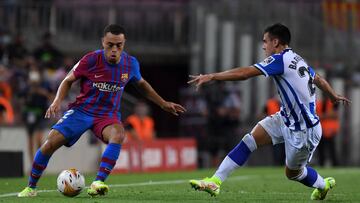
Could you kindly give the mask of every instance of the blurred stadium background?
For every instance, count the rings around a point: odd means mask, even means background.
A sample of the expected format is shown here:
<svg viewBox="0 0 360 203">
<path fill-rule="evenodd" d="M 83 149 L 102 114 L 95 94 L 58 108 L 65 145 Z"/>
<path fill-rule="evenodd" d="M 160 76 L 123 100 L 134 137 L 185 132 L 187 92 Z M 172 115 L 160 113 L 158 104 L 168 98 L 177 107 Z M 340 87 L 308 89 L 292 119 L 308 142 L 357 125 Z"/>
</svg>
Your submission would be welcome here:
<svg viewBox="0 0 360 203">
<path fill-rule="evenodd" d="M 159 151 L 153 151 L 141 155 L 140 166 L 150 159 L 149 167 L 155 167 L 154 171 L 164 170 L 153 162 L 163 164 L 163 159 L 174 158 L 176 163 L 170 170 L 216 167 L 229 150 L 264 116 L 264 107 L 268 99 L 274 96 L 272 81 L 261 77 L 242 82 L 214 83 L 197 92 L 186 84 L 189 74 L 197 74 L 225 70 L 231 67 L 248 65 L 262 60 L 264 56 L 261 48 L 263 29 L 268 25 L 279 22 L 286 24 L 292 32 L 292 47 L 312 65 L 316 71 L 327 78 L 338 92 L 350 98 L 353 102 L 349 108 L 339 107 L 340 131 L 335 138 L 338 166 L 360 166 L 360 2 L 355 0 L 259 0 L 251 1 L 229 0 L 208 1 L 202 0 L 101 0 L 95 1 L 75 0 L 0 0 L 0 161 L 8 163 L 7 167 L 1 167 L 0 176 L 16 176 L 26 174 L 30 166 L 27 131 L 34 123 L 32 108 L 40 108 L 40 112 L 49 105 L 61 80 L 77 61 L 87 52 L 101 48 L 102 31 L 107 24 L 116 23 L 124 26 L 127 31 L 126 51 L 139 58 L 142 74 L 163 97 L 169 100 L 178 101 L 188 109 L 187 113 L 179 117 L 171 116 L 149 102 L 152 116 L 155 122 L 156 140 L 162 143 L 149 144 L 149 148 L 164 147 Z M 84 172 L 96 172 L 101 146 L 87 133 L 72 149 L 62 149 L 55 154 L 47 170 L 48 173 L 56 173 L 65 168 L 75 167 Z M 281 157 L 281 152 L 273 151 L 270 146 L 256 151 L 247 164 L 251 166 L 283 164 L 283 160 L 278 161 L 276 157 Z M 134 105 L 142 97 L 130 85 L 123 96 L 122 111 L 123 120 L 133 112 Z M 132 164 L 133 168 L 126 167 L 138 154 L 130 147 L 122 153 L 118 172 L 146 171 Z M 30 91 L 34 84 L 41 84 L 41 100 Z M 50 126 L 57 120 L 51 120 L 46 122 L 40 121 L 45 136 Z M 189 147 L 184 151 L 176 151 L 180 147 L 176 139 L 183 138 Z M 67 101 L 73 100 L 78 93 L 78 89 L 75 84 Z M 318 158 L 315 154 L 312 164 L 318 166 Z M 333 166 L 328 160 L 324 166 Z M 172 146 L 173 151 L 167 149 L 166 146 Z M 67 110 L 65 100 L 63 110 Z M 192 140 L 198 141 L 196 147 Z"/>
</svg>

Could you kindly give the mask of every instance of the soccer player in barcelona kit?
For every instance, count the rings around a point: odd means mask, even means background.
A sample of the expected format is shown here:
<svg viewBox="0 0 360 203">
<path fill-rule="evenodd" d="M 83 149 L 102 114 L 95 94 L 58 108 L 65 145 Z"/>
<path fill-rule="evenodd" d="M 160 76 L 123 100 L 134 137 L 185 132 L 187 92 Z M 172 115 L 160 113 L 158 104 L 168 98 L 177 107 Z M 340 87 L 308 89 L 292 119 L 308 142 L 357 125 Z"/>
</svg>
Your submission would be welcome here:
<svg viewBox="0 0 360 203">
<path fill-rule="evenodd" d="M 317 74 L 313 70 L 302 57 L 295 53 L 289 46 L 291 37 L 289 29 L 285 26 L 281 24 L 275 24 L 265 29 L 263 37 L 263 48 L 267 57 L 263 62 L 257 63 L 252 66 L 235 68 L 227 71 L 195 76 L 189 76 L 193 78 L 187 83 L 194 84 L 198 88 L 202 85 L 213 80 L 228 81 L 243 80 L 260 75 L 271 76 L 277 87 L 281 100 L 281 110 L 278 112 L 261 120 L 253 129 L 250 133 L 246 134 L 240 142 L 224 159 L 212 177 L 199 180 L 190 180 L 190 185 L 197 190 L 209 192 L 212 196 L 218 195 L 220 191 L 220 186 L 230 174 L 230 173 L 244 164 L 252 152 L 263 145 L 285 143 L 286 164 L 285 169 L 288 179 L 300 182 L 306 186 L 315 188 L 311 195 L 311 199 L 316 200 L 323 200 L 330 189 L 335 186 L 335 179 L 331 177 L 324 178 L 317 173 L 314 169 L 307 165 L 311 158 L 322 136 L 321 125 L 315 109 L 315 89 L 314 84 L 328 95 L 333 103 L 343 102 L 345 104 L 351 103 L 348 99 L 335 93 L 327 81 Z"/>
<path fill-rule="evenodd" d="M 80 94 L 73 103 L 69 104 L 69 109 L 57 123 L 53 126 L 47 139 L 37 152 L 34 159 L 28 184 L 26 188 L 17 195 L 21 197 L 37 196 L 36 187 L 38 181 L 46 167 L 51 156 L 57 149 L 64 145 L 68 147 L 72 146 L 86 130 L 91 129 L 99 139 L 108 144 L 102 156 L 96 179 L 92 183 L 87 193 L 92 196 L 107 194 L 109 188 L 104 182 L 113 168 L 118 158 L 125 135 L 120 116 L 120 101 L 125 86 L 129 83 L 135 84 L 138 88 L 147 98 L 161 107 L 162 109 L 175 115 L 186 111 L 181 105 L 166 101 L 154 90 L 148 82 L 141 77 L 139 63 L 136 58 L 123 51 L 125 43 L 125 32 L 124 28 L 118 25 L 112 24 L 105 27 L 102 43 L 104 49 L 91 52 L 86 55 L 75 65 L 62 82 L 59 87 L 55 98 L 45 114 L 45 118 L 55 117 L 59 110 L 61 103 L 67 94 L 73 82 L 80 79 L 81 90 Z"/>
</svg>

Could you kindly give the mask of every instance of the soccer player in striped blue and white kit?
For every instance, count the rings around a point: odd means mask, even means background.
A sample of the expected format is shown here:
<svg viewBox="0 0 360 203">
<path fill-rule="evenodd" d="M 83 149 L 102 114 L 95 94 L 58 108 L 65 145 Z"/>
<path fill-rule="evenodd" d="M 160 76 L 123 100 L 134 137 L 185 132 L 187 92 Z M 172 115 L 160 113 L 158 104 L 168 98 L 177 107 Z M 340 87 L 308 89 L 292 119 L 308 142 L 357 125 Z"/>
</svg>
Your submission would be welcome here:
<svg viewBox="0 0 360 203">
<path fill-rule="evenodd" d="M 104 182 L 112 170 L 118 158 L 125 135 L 123 126 L 121 122 L 120 108 L 122 92 L 127 84 L 133 84 L 150 100 L 158 105 L 164 110 L 175 115 L 186 111 L 181 105 L 171 102 L 165 101 L 151 86 L 148 82 L 141 77 L 139 63 L 136 58 L 123 51 L 125 43 L 125 32 L 124 28 L 118 25 L 113 24 L 107 26 L 104 31 L 102 42 L 103 49 L 94 51 L 87 54 L 76 64 L 59 86 L 56 97 L 46 112 L 45 118 L 55 117 L 59 110 L 61 103 L 67 94 L 71 86 L 75 81 L 80 80 L 81 89 L 80 94 L 73 103 L 69 104 L 69 109 L 59 121 L 53 126 L 47 139 L 37 152 L 34 159 L 29 180 L 28 185 L 23 191 L 18 194 L 19 197 L 28 197 L 37 195 L 36 189 L 37 183 L 47 165 L 52 154 L 59 148 L 64 145 L 68 147 L 72 146 L 86 130 L 91 129 L 97 137 L 105 143 L 108 144 L 102 156 L 96 179 L 92 183 L 87 192 L 92 196 L 107 194 L 109 188 Z"/>
<path fill-rule="evenodd" d="M 263 37 L 263 48 L 267 58 L 263 61 L 252 66 L 235 68 L 227 71 L 195 76 L 189 76 L 193 78 L 187 83 L 195 84 L 197 88 L 206 83 L 214 80 L 225 81 L 245 80 L 249 78 L 261 75 L 270 76 L 276 84 L 282 105 L 280 111 L 262 120 L 255 126 L 251 132 L 245 135 L 241 141 L 224 159 L 213 176 L 202 180 L 190 180 L 190 184 L 195 189 L 208 192 L 213 196 L 218 195 L 220 191 L 220 186 L 230 173 L 244 164 L 252 152 L 259 147 L 270 144 L 285 143 L 286 165 L 285 169 L 288 179 L 300 182 L 306 186 L 316 188 L 311 195 L 311 199 L 318 200 L 324 199 L 329 189 L 335 186 L 335 179 L 331 177 L 324 178 L 317 173 L 314 169 L 307 165 L 311 158 L 321 138 L 322 132 L 318 116 L 316 115 L 315 102 L 315 85 L 327 94 L 334 103 L 342 102 L 346 104 L 351 103 L 348 99 L 335 93 L 327 81 L 317 74 L 313 70 L 302 57 L 297 54 L 289 47 L 291 36 L 289 29 L 285 26 L 281 24 L 275 24 L 265 29 Z"/>
</svg>

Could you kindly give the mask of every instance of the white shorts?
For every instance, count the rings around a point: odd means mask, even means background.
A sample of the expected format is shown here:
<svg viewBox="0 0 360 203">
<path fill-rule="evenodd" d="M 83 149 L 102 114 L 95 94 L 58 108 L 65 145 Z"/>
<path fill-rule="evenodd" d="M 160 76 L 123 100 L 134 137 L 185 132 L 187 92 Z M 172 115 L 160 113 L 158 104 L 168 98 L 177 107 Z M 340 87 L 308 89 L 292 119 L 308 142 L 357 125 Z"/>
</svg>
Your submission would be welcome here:
<svg viewBox="0 0 360 203">
<path fill-rule="evenodd" d="M 322 131 L 320 123 L 312 128 L 310 128 L 300 131 L 295 131 L 291 130 L 285 125 L 279 112 L 263 119 L 259 123 L 271 137 L 273 145 L 281 143 L 285 143 L 286 166 L 291 169 L 300 169 L 307 165 L 310 161 L 314 152 L 320 141 L 322 135 Z"/>
</svg>

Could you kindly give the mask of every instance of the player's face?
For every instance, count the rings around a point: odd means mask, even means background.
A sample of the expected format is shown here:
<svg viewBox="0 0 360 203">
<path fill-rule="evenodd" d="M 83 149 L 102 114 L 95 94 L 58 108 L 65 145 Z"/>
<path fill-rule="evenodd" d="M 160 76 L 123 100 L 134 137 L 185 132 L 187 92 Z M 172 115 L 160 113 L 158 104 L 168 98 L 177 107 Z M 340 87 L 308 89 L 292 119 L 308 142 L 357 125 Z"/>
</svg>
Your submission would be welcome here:
<svg viewBox="0 0 360 203">
<path fill-rule="evenodd" d="M 122 52 L 124 48 L 125 42 L 126 41 L 125 38 L 124 34 L 120 34 L 116 35 L 109 32 L 103 37 L 102 44 L 103 45 L 105 52 L 105 57 L 108 62 L 112 64 L 116 64 L 120 62 L 120 57 Z"/>
<path fill-rule="evenodd" d="M 274 39 L 270 38 L 269 33 L 265 33 L 263 37 L 263 47 L 262 47 L 265 52 L 266 57 L 270 56 L 276 53 L 276 48 L 278 45 L 278 39 L 272 38 Z"/>
</svg>

